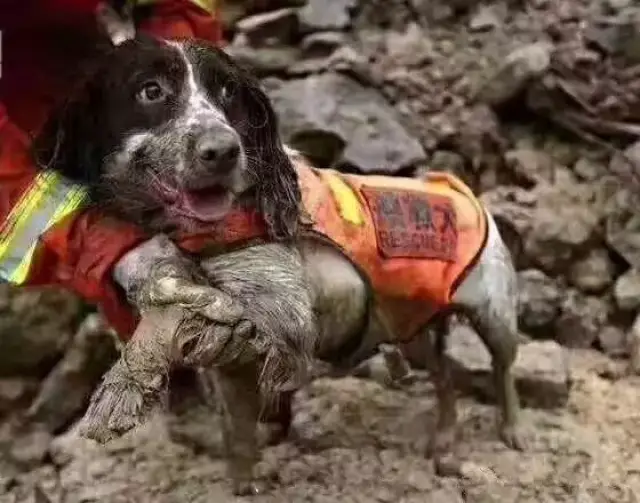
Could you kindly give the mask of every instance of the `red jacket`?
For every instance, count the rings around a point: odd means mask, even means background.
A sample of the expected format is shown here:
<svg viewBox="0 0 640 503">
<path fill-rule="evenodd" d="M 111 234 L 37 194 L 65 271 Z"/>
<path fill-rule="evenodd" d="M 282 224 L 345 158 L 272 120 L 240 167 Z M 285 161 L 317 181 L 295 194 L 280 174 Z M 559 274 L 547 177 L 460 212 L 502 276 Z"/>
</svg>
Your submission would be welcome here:
<svg viewBox="0 0 640 503">
<path fill-rule="evenodd" d="M 110 322 L 125 339 L 132 333 L 136 319 L 111 277 L 111 269 L 123 255 L 145 239 L 138 229 L 128 224 L 107 219 L 92 210 L 83 209 L 82 192 L 63 184 L 51 174 L 38 173 L 29 156 L 30 137 L 38 131 L 52 107 L 62 99 L 76 77 L 74 73 L 97 37 L 94 12 L 99 0 L 14 0 L 1 11 L 2 48 L 0 88 L 0 279 L 21 285 L 59 285 L 73 290 L 89 301 L 99 304 Z M 138 29 L 163 38 L 194 37 L 221 42 L 221 28 L 217 21 L 211 0 L 156 0 Z M 212 6 L 210 12 L 204 9 L 206 5 Z"/>
</svg>

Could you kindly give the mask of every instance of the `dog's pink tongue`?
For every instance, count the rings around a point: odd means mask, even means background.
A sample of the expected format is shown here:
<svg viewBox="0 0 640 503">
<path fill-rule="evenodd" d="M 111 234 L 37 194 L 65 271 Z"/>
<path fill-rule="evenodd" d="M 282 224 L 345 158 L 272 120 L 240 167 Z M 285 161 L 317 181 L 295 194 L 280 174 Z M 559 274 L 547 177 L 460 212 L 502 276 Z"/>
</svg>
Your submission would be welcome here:
<svg viewBox="0 0 640 503">
<path fill-rule="evenodd" d="M 231 194 L 224 190 L 209 189 L 200 191 L 193 191 L 185 193 L 183 201 L 185 210 L 194 218 L 206 222 L 216 221 L 223 217 L 230 209 L 232 201 Z"/>
</svg>

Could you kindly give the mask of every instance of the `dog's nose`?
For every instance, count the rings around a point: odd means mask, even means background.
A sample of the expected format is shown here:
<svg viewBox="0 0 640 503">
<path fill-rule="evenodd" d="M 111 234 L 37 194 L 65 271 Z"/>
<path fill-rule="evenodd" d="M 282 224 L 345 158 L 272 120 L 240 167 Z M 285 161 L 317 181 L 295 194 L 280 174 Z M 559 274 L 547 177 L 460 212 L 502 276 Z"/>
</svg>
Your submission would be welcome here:
<svg viewBox="0 0 640 503">
<path fill-rule="evenodd" d="M 195 146 L 196 154 L 200 163 L 205 167 L 213 169 L 218 172 L 230 170 L 235 166 L 240 154 L 240 144 L 237 138 L 232 132 L 224 130 L 218 130 L 214 132 L 207 132 L 201 135 L 198 139 Z"/>
</svg>

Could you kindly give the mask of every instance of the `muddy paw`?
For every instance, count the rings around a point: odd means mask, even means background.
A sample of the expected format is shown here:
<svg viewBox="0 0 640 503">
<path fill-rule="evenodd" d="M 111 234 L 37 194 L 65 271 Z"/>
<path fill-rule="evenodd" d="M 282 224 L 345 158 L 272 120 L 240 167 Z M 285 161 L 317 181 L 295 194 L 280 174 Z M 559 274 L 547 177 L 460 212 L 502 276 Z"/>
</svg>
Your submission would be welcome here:
<svg viewBox="0 0 640 503">
<path fill-rule="evenodd" d="M 511 449 L 522 451 L 526 449 L 526 444 L 524 440 L 524 436 L 518 427 L 511 425 L 502 425 L 499 429 L 499 435 L 501 439 L 506 446 Z"/>
<path fill-rule="evenodd" d="M 160 390 L 161 386 L 155 383 L 150 392 L 133 381 L 122 378 L 118 371 L 114 368 L 106 376 L 93 395 L 88 408 L 80 423 L 80 435 L 103 443 L 123 435 L 133 429 L 147 421 L 157 406 L 162 402 Z"/>
<path fill-rule="evenodd" d="M 426 456 L 429 458 L 439 458 L 453 451 L 456 439 L 456 432 L 454 428 L 449 428 L 443 430 L 435 431 L 431 437 L 426 452 Z"/>
<path fill-rule="evenodd" d="M 269 490 L 270 484 L 266 480 L 262 479 L 255 480 L 243 481 L 238 481 L 234 482 L 233 487 L 233 491 L 234 495 L 239 496 L 256 496 L 264 494 Z"/>
<path fill-rule="evenodd" d="M 463 463 L 456 456 L 451 453 L 441 453 L 439 454 L 435 454 L 434 461 L 434 470 L 436 474 L 441 477 L 454 477 L 463 478 Z"/>
</svg>

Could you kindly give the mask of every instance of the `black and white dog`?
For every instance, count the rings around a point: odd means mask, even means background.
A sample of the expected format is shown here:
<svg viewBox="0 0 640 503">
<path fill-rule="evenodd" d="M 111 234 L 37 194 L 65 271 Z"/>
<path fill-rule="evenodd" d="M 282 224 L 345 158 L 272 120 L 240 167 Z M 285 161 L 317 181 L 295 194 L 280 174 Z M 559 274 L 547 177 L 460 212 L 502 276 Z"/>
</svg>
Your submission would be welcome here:
<svg viewBox="0 0 640 503">
<path fill-rule="evenodd" d="M 231 477 L 237 493 L 256 491 L 253 469 L 258 453 L 253 435 L 260 410 L 259 381 L 272 391 L 303 385 L 306 364 L 317 359 L 355 363 L 383 341 L 396 341 L 401 337 L 380 320 L 373 291 L 366 275 L 336 247 L 305 232 L 305 209 L 298 176 L 302 158 L 282 144 L 273 107 L 257 81 L 217 48 L 200 43 L 159 41 L 140 38 L 115 47 L 92 72 L 74 98 L 50 121 L 34 145 L 39 163 L 89 187 L 93 202 L 113 214 L 139 224 L 151 233 L 199 232 L 220 222 L 235 208 L 254 208 L 263 219 L 266 230 L 262 242 L 214 256 L 203 254 L 198 258 L 216 286 L 245 302 L 247 314 L 267 341 L 264 359 L 216 371 L 218 388 L 229 418 L 226 423 Z M 517 350 L 515 272 L 508 252 L 491 217 L 486 214 L 486 239 L 475 261 L 453 291 L 448 309 L 466 313 L 493 357 L 496 389 L 501 411 L 499 426 L 500 436 L 510 447 L 521 448 L 518 417 L 519 405 L 511 369 Z M 455 398 L 450 370 L 444 351 L 442 316 L 420 331 L 433 343 L 428 365 L 433 370 L 439 403 L 439 415 L 431 445 L 433 454 L 440 455 L 451 449 L 456 421 Z M 405 305 L 404 314 L 425 312 L 427 307 L 415 302 Z"/>
</svg>

